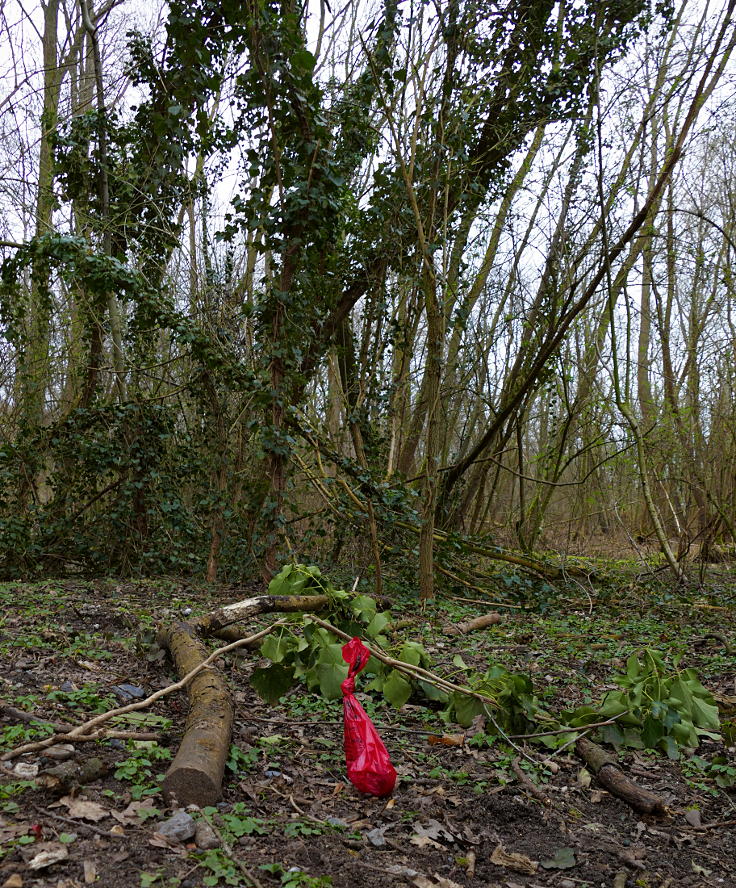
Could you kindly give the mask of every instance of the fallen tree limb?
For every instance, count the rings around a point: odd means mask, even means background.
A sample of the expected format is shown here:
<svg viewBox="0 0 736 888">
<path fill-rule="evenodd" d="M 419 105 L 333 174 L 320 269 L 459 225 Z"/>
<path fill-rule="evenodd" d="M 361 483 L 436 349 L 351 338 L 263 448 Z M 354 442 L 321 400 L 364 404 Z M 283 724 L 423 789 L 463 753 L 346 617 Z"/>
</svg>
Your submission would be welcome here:
<svg viewBox="0 0 736 888">
<path fill-rule="evenodd" d="M 475 553 L 492 560 L 513 564 L 538 574 L 546 578 L 564 579 L 566 575 L 582 577 L 588 579 L 594 576 L 594 571 L 586 570 L 576 565 L 568 565 L 564 567 L 557 566 L 530 556 L 526 556 L 508 551 L 499 547 L 488 547 L 477 544 L 465 538 L 459 537 L 462 546 L 465 551 Z M 450 535 L 443 531 L 436 529 L 433 534 L 434 539 L 441 543 L 450 540 Z M 419 535 L 420 528 L 405 522 L 396 521 L 397 526 Z"/>
<path fill-rule="evenodd" d="M 327 607 L 330 601 L 328 595 L 300 596 L 286 596 L 260 595 L 226 605 L 219 609 L 188 622 L 199 635 L 214 635 L 221 632 L 231 625 L 260 614 L 276 612 L 287 613 L 315 612 Z"/>
<path fill-rule="evenodd" d="M 234 712 L 234 706 L 223 675 L 217 667 L 200 670 L 188 683 L 189 709 L 183 737 L 179 749 L 166 774 L 162 786 L 163 794 L 167 803 L 184 806 L 194 804 L 202 807 L 215 804 L 221 797 L 222 779 L 229 749 Z M 178 621 L 162 630 L 157 638 L 161 646 L 168 650 L 180 676 L 186 677 L 207 660 L 207 649 L 197 637 L 195 627 L 189 623 Z"/>
<path fill-rule="evenodd" d="M 660 815 L 665 814 L 665 805 L 661 798 L 655 794 L 641 787 L 622 772 L 618 766 L 617 760 L 598 745 L 582 737 L 577 740 L 575 745 L 577 753 L 592 770 L 600 784 L 609 792 L 622 800 L 635 810 L 641 813 Z"/>
<path fill-rule="evenodd" d="M 449 635 L 465 635 L 473 631 L 497 624 L 501 621 L 501 616 L 497 612 L 489 613 L 458 624 L 449 626 L 444 630 L 444 634 Z"/>
</svg>

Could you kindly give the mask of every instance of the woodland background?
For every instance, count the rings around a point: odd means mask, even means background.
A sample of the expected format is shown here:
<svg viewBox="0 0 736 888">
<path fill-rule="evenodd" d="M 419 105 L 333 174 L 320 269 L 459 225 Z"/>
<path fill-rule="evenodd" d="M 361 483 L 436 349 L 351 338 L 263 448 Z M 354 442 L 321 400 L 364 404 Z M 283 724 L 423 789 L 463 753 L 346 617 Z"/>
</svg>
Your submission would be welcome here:
<svg viewBox="0 0 736 888">
<path fill-rule="evenodd" d="M 559 575 L 580 554 L 637 555 L 681 574 L 688 560 L 726 557 L 736 540 L 736 384 L 733 268 L 736 203 L 733 3 L 446 0 L 298 4 L 295 0 L 199 0 L 142 5 L 131 0 L 13 2 L 3 4 L 0 166 L 0 572 L 5 578 L 62 572 L 196 575 L 211 580 L 270 574 L 285 558 L 355 564 L 381 585 L 381 568 L 392 562 L 418 578 L 421 597 L 432 597 L 438 582 L 482 583 L 477 555 L 513 565 L 506 584 Z"/>
</svg>

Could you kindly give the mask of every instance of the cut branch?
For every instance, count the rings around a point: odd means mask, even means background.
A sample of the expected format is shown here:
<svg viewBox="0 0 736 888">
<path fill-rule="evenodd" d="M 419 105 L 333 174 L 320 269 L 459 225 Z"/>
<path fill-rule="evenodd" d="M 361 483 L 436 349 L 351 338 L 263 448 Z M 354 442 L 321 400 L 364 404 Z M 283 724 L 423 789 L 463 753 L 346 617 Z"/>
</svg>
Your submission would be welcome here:
<svg viewBox="0 0 736 888">
<path fill-rule="evenodd" d="M 622 800 L 637 811 L 641 813 L 660 815 L 665 814 L 665 805 L 660 797 L 638 785 L 620 770 L 617 760 L 598 745 L 581 736 L 576 742 L 576 752 L 592 770 L 600 784 L 609 792 Z"/>
</svg>

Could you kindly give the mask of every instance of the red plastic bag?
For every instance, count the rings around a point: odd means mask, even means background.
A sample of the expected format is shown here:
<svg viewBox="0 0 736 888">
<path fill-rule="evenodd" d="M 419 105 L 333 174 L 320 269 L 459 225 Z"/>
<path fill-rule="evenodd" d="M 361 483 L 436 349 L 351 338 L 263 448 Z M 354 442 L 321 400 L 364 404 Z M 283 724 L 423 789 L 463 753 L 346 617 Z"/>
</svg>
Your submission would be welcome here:
<svg viewBox="0 0 736 888">
<path fill-rule="evenodd" d="M 362 792 L 378 796 L 390 795 L 395 785 L 397 775 L 385 746 L 370 719 L 354 695 L 355 677 L 367 664 L 370 654 L 359 638 L 355 637 L 342 647 L 342 656 L 349 666 L 348 677 L 342 682 L 344 722 L 344 746 L 348 779 Z"/>
</svg>

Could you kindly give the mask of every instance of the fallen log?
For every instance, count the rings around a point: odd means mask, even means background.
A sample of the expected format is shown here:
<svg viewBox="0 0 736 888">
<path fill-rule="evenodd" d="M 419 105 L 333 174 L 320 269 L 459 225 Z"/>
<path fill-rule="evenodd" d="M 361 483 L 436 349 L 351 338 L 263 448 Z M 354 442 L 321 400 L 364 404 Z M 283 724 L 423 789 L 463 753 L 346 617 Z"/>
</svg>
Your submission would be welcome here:
<svg viewBox="0 0 736 888">
<path fill-rule="evenodd" d="M 500 623 L 501 619 L 500 613 L 493 612 L 458 624 L 449 626 L 444 631 L 444 635 L 464 635 L 470 632 Z"/>
<path fill-rule="evenodd" d="M 215 804 L 222 796 L 222 781 L 231 739 L 234 705 L 224 678 L 219 670 L 212 667 L 198 673 L 188 685 L 190 708 L 181 745 L 164 778 L 162 790 L 167 803 L 175 799 L 179 805 L 195 804 L 201 807 Z M 161 630 L 158 636 L 158 643 L 170 653 L 180 677 L 186 676 L 207 659 L 207 651 L 198 636 L 218 636 L 245 648 L 261 639 L 259 635 L 244 640 L 242 627 L 235 625 L 256 615 L 273 612 L 298 613 L 319 611 L 330 604 L 328 595 L 308 596 L 283 596 L 263 595 L 235 602 L 188 622 L 179 621 Z"/>
<path fill-rule="evenodd" d="M 188 688 L 190 708 L 181 745 L 164 778 L 162 790 L 168 804 L 174 799 L 181 806 L 195 804 L 202 807 L 214 804 L 222 798 L 221 785 L 230 744 L 234 710 L 233 702 L 220 669 L 210 667 L 199 672 L 191 681 Z M 176 622 L 159 632 L 159 643 L 169 651 L 181 679 L 207 659 L 208 651 L 197 637 L 194 626 L 185 622 Z"/>
<path fill-rule="evenodd" d="M 660 816 L 665 813 L 665 805 L 661 798 L 655 794 L 641 787 L 622 772 L 618 766 L 617 760 L 598 745 L 584 737 L 580 737 L 576 742 L 576 752 L 591 769 L 599 783 L 611 794 L 621 799 L 638 812 Z"/>
<path fill-rule="evenodd" d="M 222 607 L 210 613 L 192 620 L 189 624 L 197 634 L 205 636 L 216 635 L 221 638 L 227 638 L 226 629 L 234 624 L 260 614 L 276 612 L 288 613 L 315 612 L 327 607 L 330 601 L 328 595 L 302 596 L 284 596 L 262 595 L 245 599 Z M 239 629 L 233 640 L 240 637 L 242 633 Z"/>
</svg>

